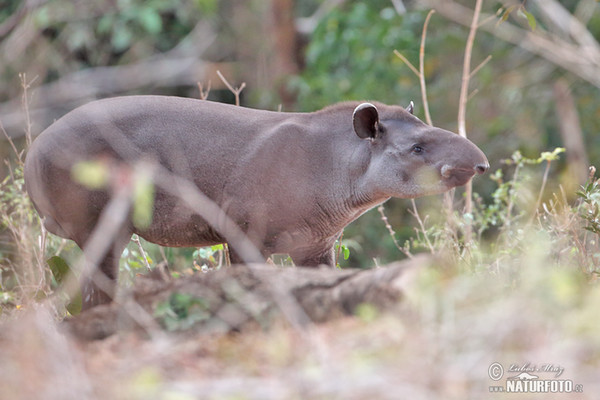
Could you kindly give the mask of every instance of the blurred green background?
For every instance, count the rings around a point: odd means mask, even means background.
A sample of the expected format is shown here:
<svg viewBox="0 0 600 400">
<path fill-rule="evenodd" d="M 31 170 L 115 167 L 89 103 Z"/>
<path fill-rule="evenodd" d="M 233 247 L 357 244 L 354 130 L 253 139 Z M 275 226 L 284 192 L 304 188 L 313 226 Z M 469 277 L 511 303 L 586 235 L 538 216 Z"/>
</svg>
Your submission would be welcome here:
<svg viewBox="0 0 600 400">
<path fill-rule="evenodd" d="M 211 86 L 209 100 L 233 102 L 234 98 L 215 73 L 220 70 L 234 87 L 246 83 L 241 99 L 244 106 L 285 111 L 312 111 L 342 100 L 374 100 L 406 106 L 413 99 L 418 117 L 424 118 L 418 78 L 394 53 L 396 49 L 417 67 L 421 35 L 426 15 L 431 8 L 437 9 L 430 22 L 425 51 L 425 75 L 433 124 L 456 132 L 458 103 L 464 53 L 473 1 L 331 0 L 93 0 L 0 0 L 0 119 L 6 132 L 20 149 L 25 148 L 24 135 L 28 124 L 22 103 L 22 73 L 27 84 L 31 132 L 36 135 L 69 110 L 94 99 L 127 94 L 166 94 L 199 98 L 198 82 Z M 482 24 L 474 43 L 472 69 L 491 54 L 492 58 L 471 80 L 470 91 L 475 91 L 467 106 L 468 137 L 484 150 L 494 170 L 507 167 L 500 163 L 518 149 L 529 158 L 559 146 L 567 148 L 567 156 L 550 171 L 553 184 L 575 189 L 585 179 L 587 164 L 597 164 L 600 157 L 600 94 L 598 90 L 600 79 L 600 11 L 596 0 L 537 1 L 484 1 Z M 374 209 L 347 228 L 344 237 L 352 255 L 342 266 L 368 267 L 404 257 L 394 246 L 379 213 Z M 393 198 L 384 208 L 401 244 L 414 233 L 415 220 L 407 211 L 411 202 Z M 441 196 L 418 200 L 422 212 L 435 219 L 441 208 Z M 474 190 L 488 199 L 495 186 L 487 176 L 475 179 Z M 0 136 L 0 158 L 14 161 L 14 154 L 4 136 Z M 11 258 L 10 237 L 0 233 L 0 257 Z M 170 262 L 191 257 L 193 249 L 186 253 L 165 253 Z M 0 178 L 9 172 L 7 164 L 0 166 Z M 460 203 L 460 190 L 454 198 Z"/>
</svg>

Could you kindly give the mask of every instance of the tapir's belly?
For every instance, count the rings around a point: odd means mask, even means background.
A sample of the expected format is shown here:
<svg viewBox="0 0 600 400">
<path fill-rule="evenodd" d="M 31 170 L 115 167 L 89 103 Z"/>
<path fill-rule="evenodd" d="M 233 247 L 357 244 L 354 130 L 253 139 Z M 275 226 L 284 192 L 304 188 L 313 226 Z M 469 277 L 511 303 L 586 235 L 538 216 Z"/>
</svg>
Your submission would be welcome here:
<svg viewBox="0 0 600 400">
<path fill-rule="evenodd" d="M 134 226 L 134 231 L 147 240 L 153 243 L 168 247 L 196 247 L 212 245 L 225 242 L 223 237 L 216 232 L 201 216 L 191 210 L 180 200 L 170 196 L 163 197 L 163 193 L 158 192 L 155 201 L 152 221 L 148 227 L 143 229 Z"/>
<path fill-rule="evenodd" d="M 166 247 L 199 247 L 212 245 L 224 242 L 223 238 L 216 233 L 201 217 L 195 215 L 186 221 L 182 221 L 180 216 L 175 219 L 161 217 L 153 221 L 149 227 L 144 229 L 134 228 L 134 231 L 147 241 Z"/>
</svg>

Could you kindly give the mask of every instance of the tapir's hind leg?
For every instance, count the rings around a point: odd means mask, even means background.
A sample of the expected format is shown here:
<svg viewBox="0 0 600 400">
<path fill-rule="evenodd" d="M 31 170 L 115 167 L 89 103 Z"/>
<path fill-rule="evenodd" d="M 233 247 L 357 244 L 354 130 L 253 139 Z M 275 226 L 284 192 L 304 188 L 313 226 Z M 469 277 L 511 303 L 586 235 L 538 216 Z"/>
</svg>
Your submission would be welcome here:
<svg viewBox="0 0 600 400">
<path fill-rule="evenodd" d="M 123 251 L 130 239 L 132 232 L 128 229 L 122 229 L 120 233 L 113 238 L 106 238 L 110 243 L 107 251 L 98 257 L 99 261 L 96 266 L 89 263 L 94 261 L 87 259 L 81 283 L 82 311 L 98 305 L 109 303 L 113 300 L 116 292 L 116 285 L 119 269 L 119 261 Z M 97 249 L 89 248 L 90 244 L 86 237 L 83 243 L 78 239 L 75 240 L 80 247 L 84 249 L 84 256 L 87 257 L 93 256 Z"/>
</svg>

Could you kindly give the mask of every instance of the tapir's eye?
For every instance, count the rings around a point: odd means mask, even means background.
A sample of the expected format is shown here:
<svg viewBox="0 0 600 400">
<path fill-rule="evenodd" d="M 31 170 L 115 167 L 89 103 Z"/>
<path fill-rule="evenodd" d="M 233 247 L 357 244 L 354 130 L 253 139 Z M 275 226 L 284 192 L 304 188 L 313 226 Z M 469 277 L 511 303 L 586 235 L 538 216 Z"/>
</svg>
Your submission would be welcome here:
<svg viewBox="0 0 600 400">
<path fill-rule="evenodd" d="M 422 146 L 417 144 L 418 145 L 413 145 L 411 151 L 415 154 L 421 154 L 424 150 Z"/>
</svg>

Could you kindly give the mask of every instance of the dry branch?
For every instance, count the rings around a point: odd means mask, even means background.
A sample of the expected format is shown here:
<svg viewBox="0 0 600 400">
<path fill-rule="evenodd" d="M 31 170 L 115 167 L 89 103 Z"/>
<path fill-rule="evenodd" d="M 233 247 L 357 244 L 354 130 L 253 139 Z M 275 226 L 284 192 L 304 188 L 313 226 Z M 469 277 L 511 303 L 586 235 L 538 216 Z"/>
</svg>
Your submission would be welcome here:
<svg viewBox="0 0 600 400">
<path fill-rule="evenodd" d="M 62 107 L 69 107 L 75 104 L 80 104 L 100 97 L 122 93 L 146 86 L 173 86 L 185 84 L 193 84 L 198 78 L 203 76 L 206 67 L 205 62 L 195 57 L 188 57 L 173 59 L 157 57 L 129 65 L 110 67 L 98 67 L 79 71 L 61 78 L 57 81 L 35 88 L 36 99 L 30 111 L 31 118 L 36 120 L 38 124 L 47 125 L 54 119 L 57 106 Z M 14 131 L 25 124 L 20 101 L 10 101 L 0 105 L 0 116 L 6 129 L 12 137 L 19 137 L 23 133 Z"/>
<path fill-rule="evenodd" d="M 479 20 L 482 4 L 482 0 L 477 0 L 476 3 L 465 48 L 465 51 L 459 100 L 458 117 L 458 131 L 459 135 L 465 138 L 467 137 L 466 128 L 466 108 L 469 96 L 469 86 L 470 80 L 474 72 L 471 71 L 471 67 L 472 51 L 475 37 L 479 24 Z M 472 214 L 472 180 L 465 185 L 465 213 Z M 467 224 L 464 229 L 465 241 L 468 245 L 472 239 L 472 230 L 471 226 Z M 487 58 L 483 63 L 478 66 L 474 71 L 480 70 L 478 69 L 487 62 Z"/>
<path fill-rule="evenodd" d="M 30 117 L 39 126 L 46 127 L 64 112 L 84 103 L 102 97 L 121 94 L 149 86 L 154 87 L 165 87 L 183 85 L 194 85 L 199 79 L 203 79 L 210 65 L 200 58 L 207 48 L 213 43 L 215 36 L 210 27 L 198 24 L 195 29 L 174 48 L 168 52 L 141 60 L 127 65 L 90 68 L 78 71 L 62 77 L 55 81 L 35 88 L 35 101 L 30 104 Z M 16 99 L 0 104 L 0 119 L 10 136 L 14 138 L 24 135 L 21 129 L 26 124 L 23 114 L 21 101 Z"/>
<path fill-rule="evenodd" d="M 547 31 L 539 27 L 532 31 L 528 28 L 522 28 L 508 21 L 497 24 L 480 24 L 480 28 L 489 32 L 503 40 L 514 44 L 555 64 L 600 88 L 600 45 L 581 21 L 571 14 L 557 0 L 537 0 L 539 10 L 546 19 L 554 22 Z M 428 0 L 428 4 L 445 17 L 466 26 L 470 26 L 473 18 L 473 10 L 451 0 Z M 493 15 L 482 13 L 480 18 L 485 21 L 493 19 Z"/>
</svg>

